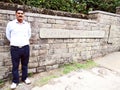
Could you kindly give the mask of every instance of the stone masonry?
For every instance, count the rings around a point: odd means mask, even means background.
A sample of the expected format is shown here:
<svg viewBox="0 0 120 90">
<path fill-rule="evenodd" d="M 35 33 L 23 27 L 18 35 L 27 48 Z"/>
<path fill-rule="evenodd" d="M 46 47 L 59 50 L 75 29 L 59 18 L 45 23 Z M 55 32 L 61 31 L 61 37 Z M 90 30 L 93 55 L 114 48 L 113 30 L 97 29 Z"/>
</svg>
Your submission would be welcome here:
<svg viewBox="0 0 120 90">
<path fill-rule="evenodd" d="M 116 7 L 116 13 L 119 14 L 120 14 L 120 6 L 118 7 Z"/>
<path fill-rule="evenodd" d="M 31 51 L 30 55 L 29 72 L 30 73 L 37 73 L 52 69 L 57 68 L 61 65 L 74 62 L 80 62 L 84 60 L 92 59 L 98 57 L 106 55 L 106 54 L 120 50 L 120 15 L 101 11 L 93 11 L 89 13 L 89 19 L 81 19 L 73 18 L 58 16 L 47 15 L 35 13 L 26 12 L 26 17 L 25 19 L 29 22 L 30 22 L 32 30 L 32 36 L 30 40 L 30 47 Z M 8 79 L 8 77 L 11 73 L 11 65 L 10 48 L 9 43 L 5 36 L 5 29 L 8 22 L 9 21 L 15 19 L 15 15 L 14 17 L 15 12 L 13 11 L 0 9 L 0 79 Z M 41 38 L 39 34 L 41 28 L 52 29 L 60 29 L 65 30 L 63 29 L 72 30 L 76 30 L 93 31 L 97 30 L 106 32 L 103 38 Z"/>
</svg>

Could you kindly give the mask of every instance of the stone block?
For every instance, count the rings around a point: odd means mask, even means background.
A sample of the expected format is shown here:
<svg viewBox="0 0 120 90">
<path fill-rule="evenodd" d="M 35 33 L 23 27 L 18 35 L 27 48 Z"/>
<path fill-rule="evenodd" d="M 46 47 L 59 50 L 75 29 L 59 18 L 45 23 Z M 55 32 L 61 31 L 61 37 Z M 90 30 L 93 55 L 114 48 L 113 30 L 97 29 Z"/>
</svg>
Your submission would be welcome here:
<svg viewBox="0 0 120 90">
<path fill-rule="evenodd" d="M 65 24 L 64 20 L 56 20 L 56 23 L 59 24 Z"/>
<path fill-rule="evenodd" d="M 58 68 L 58 64 L 50 66 L 46 66 L 46 69 L 47 71 L 52 70 Z"/>
<path fill-rule="evenodd" d="M 33 63 L 38 62 L 38 57 L 34 56 L 36 57 L 30 57 L 29 62 L 29 63 Z"/>
<path fill-rule="evenodd" d="M 39 51 L 37 50 L 32 50 L 31 52 L 31 56 L 34 57 L 39 55 Z"/>
<path fill-rule="evenodd" d="M 40 23 L 47 23 L 48 21 L 48 24 L 51 19 L 49 19 L 41 17 L 37 17 L 36 19 L 35 17 L 35 22 Z"/>
<path fill-rule="evenodd" d="M 56 20 L 54 19 L 47 19 L 47 23 L 54 24 L 56 23 Z"/>
<path fill-rule="evenodd" d="M 27 17 L 27 19 L 29 22 L 34 21 L 34 17 Z"/>
<path fill-rule="evenodd" d="M 7 17 L 9 17 L 5 14 L 0 14 L 0 20 L 7 20 Z"/>
<path fill-rule="evenodd" d="M 34 68 L 39 66 L 38 62 L 33 62 L 35 63 L 29 63 L 29 68 L 31 68 L 29 69 Z"/>
<path fill-rule="evenodd" d="M 9 18 L 10 20 L 14 20 L 15 19 L 15 15 L 10 15 Z"/>
<path fill-rule="evenodd" d="M 41 55 L 45 55 L 49 52 L 46 50 L 39 50 L 38 54 Z"/>
<path fill-rule="evenodd" d="M 37 73 L 36 68 L 31 68 L 33 69 L 28 69 L 28 73 L 36 73 L 36 71 Z"/>
<path fill-rule="evenodd" d="M 63 24 L 52 24 L 52 28 L 63 29 L 65 29 L 67 26 Z"/>
<path fill-rule="evenodd" d="M 44 66 L 40 67 L 37 67 L 36 71 L 37 69 L 37 72 L 42 72 L 46 71 L 46 67 Z"/>
<path fill-rule="evenodd" d="M 54 49 L 54 53 L 56 54 L 60 53 L 58 54 L 64 53 L 68 53 L 70 51 L 66 48 L 64 49 L 60 48 L 62 49 Z"/>
<path fill-rule="evenodd" d="M 73 48 L 77 46 L 73 43 L 69 43 L 65 46 L 67 46 L 67 48 Z"/>
</svg>

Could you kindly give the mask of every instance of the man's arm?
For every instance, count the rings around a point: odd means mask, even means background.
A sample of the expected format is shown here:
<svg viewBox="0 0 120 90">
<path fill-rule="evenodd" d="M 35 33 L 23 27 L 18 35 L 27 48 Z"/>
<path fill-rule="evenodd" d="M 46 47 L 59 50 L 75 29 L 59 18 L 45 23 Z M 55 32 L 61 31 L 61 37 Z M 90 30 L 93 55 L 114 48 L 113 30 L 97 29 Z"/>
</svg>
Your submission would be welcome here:
<svg viewBox="0 0 120 90">
<path fill-rule="evenodd" d="M 28 26 L 29 24 L 28 28 L 29 26 L 28 31 L 28 37 L 30 40 L 31 34 L 31 26 L 29 22 Z"/>
<path fill-rule="evenodd" d="M 9 41 L 10 41 L 11 36 L 10 29 L 10 23 L 8 23 L 6 29 L 6 36 Z"/>
</svg>

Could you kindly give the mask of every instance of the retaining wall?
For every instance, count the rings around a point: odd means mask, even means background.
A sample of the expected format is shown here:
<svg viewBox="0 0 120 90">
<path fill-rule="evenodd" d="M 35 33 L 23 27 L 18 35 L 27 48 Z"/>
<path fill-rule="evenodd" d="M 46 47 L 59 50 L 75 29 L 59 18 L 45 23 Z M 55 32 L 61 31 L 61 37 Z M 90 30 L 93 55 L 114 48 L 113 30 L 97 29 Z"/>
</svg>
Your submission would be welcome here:
<svg viewBox="0 0 120 90">
<path fill-rule="evenodd" d="M 53 69 L 58 67 L 63 64 L 75 62 L 80 62 L 84 60 L 92 59 L 98 57 L 100 57 L 112 52 L 119 51 L 120 49 L 120 15 L 101 11 L 93 11 L 89 13 L 89 19 L 81 19 L 73 18 L 58 16 L 54 16 L 41 14 L 33 13 L 26 12 L 26 16 L 25 19 L 29 22 L 31 23 L 32 31 L 32 36 L 30 40 L 30 50 L 31 48 L 30 56 L 29 69 L 29 73 L 35 73 Z M 10 48 L 9 43 L 5 36 L 5 29 L 8 22 L 9 21 L 15 19 L 15 12 L 13 11 L 0 9 L 0 61 L 0 79 L 5 79 L 10 75 L 11 71 L 11 65 Z"/>
</svg>

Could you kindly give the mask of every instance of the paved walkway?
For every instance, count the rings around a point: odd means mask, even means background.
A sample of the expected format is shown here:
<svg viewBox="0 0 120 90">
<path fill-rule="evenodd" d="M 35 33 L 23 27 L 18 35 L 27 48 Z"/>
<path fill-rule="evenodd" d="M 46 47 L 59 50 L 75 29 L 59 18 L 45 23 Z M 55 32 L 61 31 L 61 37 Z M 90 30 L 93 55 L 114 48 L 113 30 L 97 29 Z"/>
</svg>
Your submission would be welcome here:
<svg viewBox="0 0 120 90">
<path fill-rule="evenodd" d="M 103 57 L 94 59 L 95 62 L 101 66 L 105 67 L 112 70 L 116 71 L 120 73 L 120 52 L 114 52 L 112 53 L 107 55 Z"/>
<path fill-rule="evenodd" d="M 38 81 L 37 80 L 42 76 L 33 77 L 29 78 L 32 80 L 32 84 L 30 85 L 26 85 L 23 83 L 22 83 L 15 89 L 18 90 L 120 90 L 120 52 L 116 52 L 112 53 L 103 57 L 94 59 L 95 62 L 101 66 L 99 67 L 95 67 L 91 69 L 87 70 L 80 70 L 72 72 L 66 75 L 62 76 L 58 78 L 52 79 L 49 83 L 45 85 L 40 87 L 40 86 L 34 84 Z M 6 84 L 8 85 L 8 88 L 6 89 L 5 88 L 1 90 L 11 90 L 9 88 L 9 87 L 10 83 Z"/>
<path fill-rule="evenodd" d="M 120 74 L 117 73 L 120 73 L 120 52 L 115 52 L 113 53 L 112 53 L 103 57 L 94 59 L 95 62 L 101 66 L 102 67 L 97 67 L 93 68 L 90 70 L 89 71 L 85 70 L 84 70 L 73 72 L 69 74 L 59 78 L 53 80 L 52 83 L 49 83 L 41 87 L 37 87 L 37 86 L 31 89 L 34 90 L 120 90 Z"/>
</svg>

